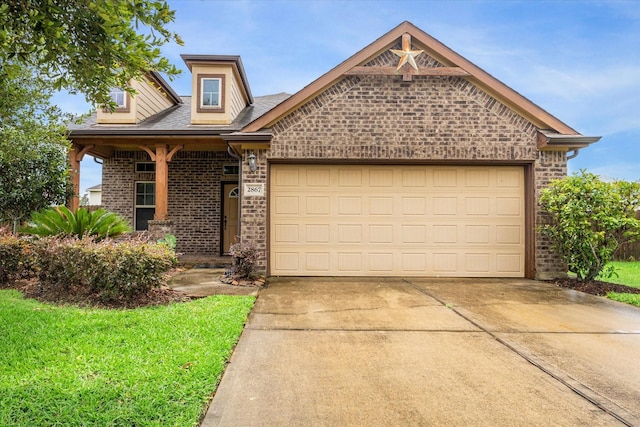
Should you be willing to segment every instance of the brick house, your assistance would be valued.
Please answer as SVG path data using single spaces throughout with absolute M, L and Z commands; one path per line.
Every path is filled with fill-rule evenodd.
M 211 256 L 225 254 L 236 236 L 256 243 L 263 255 L 261 262 L 268 275 L 528 277 L 543 278 L 563 274 L 564 268 L 535 229 L 544 219 L 536 208 L 539 191 L 552 179 L 566 176 L 567 158 L 600 138 L 582 135 L 410 23 L 404 22 L 292 96 L 285 94 L 253 97 L 239 56 L 182 55 L 192 74 L 192 96 L 179 97 L 159 75 L 150 72 L 143 81 L 131 82 L 139 95 L 113 91 L 120 108 L 112 113 L 100 111 L 70 131 L 72 168 L 79 173 L 79 162 L 86 153 L 103 159 L 102 205 L 128 218 L 135 228 L 176 234 L 179 252 Z

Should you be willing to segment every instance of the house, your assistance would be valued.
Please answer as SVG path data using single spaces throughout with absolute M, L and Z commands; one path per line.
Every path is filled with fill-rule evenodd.
M 99 206 L 103 203 L 101 202 L 102 196 L 102 184 L 99 184 L 88 188 L 87 189 L 88 205 L 91 206 Z
M 535 228 L 545 220 L 536 203 L 540 192 L 552 179 L 566 176 L 568 157 L 600 139 L 581 134 L 410 23 L 404 22 L 291 96 L 283 94 L 253 97 L 239 56 L 182 55 L 192 74 L 192 96 L 178 96 L 158 74 L 149 73 L 143 81 L 131 83 L 138 93 L 134 98 L 117 89 L 111 96 L 121 105 L 114 113 L 99 111 L 83 124 L 71 128 L 73 170 L 79 173 L 79 162 L 86 153 L 103 159 L 103 205 L 129 219 L 136 229 L 177 235 L 179 252 L 204 255 L 225 255 L 236 237 L 254 241 L 263 256 L 260 263 L 269 275 L 521 277 L 542 278 L 560 275 L 566 270 Z

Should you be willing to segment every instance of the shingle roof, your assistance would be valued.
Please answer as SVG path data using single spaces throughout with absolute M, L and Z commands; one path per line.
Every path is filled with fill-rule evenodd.
M 67 127 L 71 132 L 71 136 L 78 135 L 123 134 L 138 134 L 142 133 L 147 135 L 160 134 L 203 133 L 227 133 L 237 131 L 258 118 L 292 95 L 285 93 L 256 97 L 253 104 L 243 109 L 230 125 L 192 125 L 190 116 L 192 96 L 181 96 L 183 104 L 178 104 L 151 117 L 138 124 L 98 124 L 96 120 L 96 113 L 91 114 L 85 121 L 79 124 L 71 124 Z

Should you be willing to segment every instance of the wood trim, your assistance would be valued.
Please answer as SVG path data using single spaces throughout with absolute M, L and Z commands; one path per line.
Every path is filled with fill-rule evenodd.
M 175 154 L 179 151 L 183 149 L 184 149 L 184 145 L 176 145 L 167 155 L 167 162 L 171 162 L 172 159 Z
M 85 154 L 95 147 L 94 145 L 86 145 L 78 152 L 77 153 L 75 159 L 79 162 L 83 160 Z
M 369 67 L 359 66 L 353 68 L 345 73 L 345 75 L 370 75 L 377 76 L 396 75 L 409 74 L 415 76 L 469 76 L 470 74 L 458 67 L 435 67 L 421 68 L 417 71 L 409 67 L 408 71 L 400 71 L 393 67 Z
M 156 160 L 156 155 L 151 149 L 146 146 L 140 145 L 139 148 L 146 152 L 150 156 L 151 160 L 155 162 Z
M 167 146 L 163 144 L 156 144 L 156 171 L 155 175 L 156 189 L 156 195 L 155 199 L 156 205 L 154 217 L 154 220 L 166 220 L 168 217 L 168 176 L 167 153 Z
M 196 74 L 197 83 L 196 108 L 198 113 L 225 113 L 225 96 L 226 76 L 223 74 Z M 201 107 L 202 98 L 201 100 L 202 88 L 202 80 L 207 78 L 214 79 L 220 79 L 220 107 Z
M 470 74 L 467 78 L 510 107 L 517 111 L 539 128 L 550 128 L 562 134 L 568 134 L 575 135 L 579 133 L 572 128 L 506 85 L 409 22 L 405 21 L 319 78 L 244 128 L 242 132 L 255 132 L 272 126 L 275 122 L 289 113 L 344 77 L 347 72 L 355 67 L 367 62 L 388 48 L 406 33 L 412 35 L 415 48 L 421 47 L 428 54 L 446 66 L 456 66 Z
M 524 164 L 525 208 L 525 278 L 531 279 L 535 279 L 536 273 L 536 240 L 535 225 L 536 213 L 535 190 L 535 173 L 533 163 Z

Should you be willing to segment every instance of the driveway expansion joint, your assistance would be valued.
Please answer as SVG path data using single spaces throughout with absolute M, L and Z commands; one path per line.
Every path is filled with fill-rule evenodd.
M 456 306 L 446 302 L 440 298 L 417 286 L 407 279 L 402 279 L 405 283 L 421 293 L 437 301 L 444 306 L 448 307 L 459 316 L 478 328 L 480 332 L 485 333 L 517 355 L 592 404 L 604 412 L 610 415 L 625 425 L 631 427 L 640 425 L 640 419 L 635 415 L 593 390 L 581 382 L 573 378 L 565 372 L 546 362 L 528 350 L 510 341 L 497 336 L 496 333 L 483 326 L 480 321 L 472 318 L 471 314 L 463 314 Z M 573 332 L 565 332 L 568 334 L 576 334 Z

